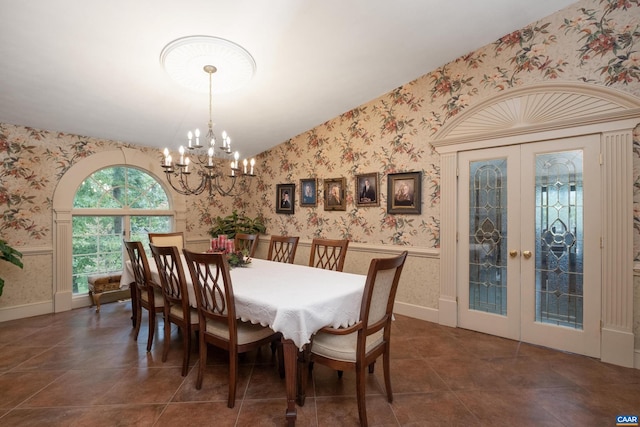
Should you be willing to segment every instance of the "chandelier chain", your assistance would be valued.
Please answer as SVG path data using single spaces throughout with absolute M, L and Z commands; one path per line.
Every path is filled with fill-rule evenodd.
M 238 165 L 239 155 L 237 151 L 232 155 L 233 159 L 230 164 L 229 184 L 225 187 L 221 181 L 225 174 L 222 172 L 223 168 L 219 167 L 223 160 L 214 157 L 214 148 L 216 140 L 213 130 L 212 107 L 213 98 L 212 93 L 212 75 L 218 70 L 212 65 L 206 65 L 202 68 L 209 74 L 209 114 L 208 131 L 205 138 L 209 143 L 209 148 L 200 144 L 200 132 L 196 128 L 195 135 L 195 144 L 193 144 L 193 135 L 191 131 L 188 132 L 187 156 L 185 156 L 185 147 L 179 146 L 179 161 L 173 162 L 168 149 L 164 149 L 164 159 L 162 165 L 168 182 L 174 190 L 183 195 L 198 195 L 208 190 L 208 197 L 214 197 L 216 193 L 222 196 L 236 196 L 240 194 L 233 189 L 240 191 L 249 189 L 245 181 L 246 177 L 255 177 L 254 170 L 255 160 L 251 159 L 249 172 L 248 163 L 244 158 L 242 170 Z M 224 156 L 227 156 L 227 162 L 231 156 L 231 140 L 224 130 L 222 136 L 222 144 L 219 148 Z M 193 169 L 197 169 L 197 174 L 201 179 L 196 187 L 189 185 L 190 165 Z M 242 178 L 242 185 L 236 187 L 237 178 Z M 192 163 L 189 155 L 193 156 L 194 162 Z

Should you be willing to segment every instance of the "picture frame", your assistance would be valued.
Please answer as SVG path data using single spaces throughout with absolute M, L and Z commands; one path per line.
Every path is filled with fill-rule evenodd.
M 346 179 L 343 177 L 339 178 L 324 179 L 324 211 L 346 211 Z
M 379 185 L 378 172 L 361 174 L 355 176 L 355 196 L 356 206 L 361 207 L 365 207 L 380 206 L 379 198 Z
M 317 206 L 317 178 L 308 178 L 306 179 L 300 179 L 300 207 L 313 207 Z
M 294 214 L 295 210 L 295 184 L 276 184 L 276 213 L 285 214 Z
M 421 190 L 422 174 L 419 170 L 418 172 L 409 172 L 388 174 L 387 193 L 387 212 L 390 214 L 421 214 Z

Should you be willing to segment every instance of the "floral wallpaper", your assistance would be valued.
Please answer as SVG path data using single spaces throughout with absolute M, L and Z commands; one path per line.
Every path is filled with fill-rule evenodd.
M 259 174 L 249 186 L 249 197 L 231 199 L 198 197 L 187 199 L 187 233 L 194 238 L 205 237 L 214 217 L 228 214 L 234 209 L 251 216 L 263 216 L 269 234 L 299 235 L 303 240 L 315 237 L 348 238 L 354 242 L 439 248 L 440 161 L 430 142 L 448 121 L 471 106 L 514 87 L 553 80 L 579 82 L 610 87 L 640 97 L 640 0 L 582 0 L 546 18 L 505 36 L 492 43 L 440 67 L 378 98 L 344 113 L 259 155 L 256 170 Z M 51 200 L 58 181 L 68 168 L 85 157 L 124 145 L 161 160 L 159 150 L 119 142 L 33 129 L 9 124 L 0 124 L 0 210 L 2 217 L 0 236 L 16 246 L 52 245 L 52 223 Z M 392 215 L 387 213 L 387 176 L 392 172 L 420 171 L 422 175 L 422 205 L 420 215 Z M 300 207 L 299 179 L 318 178 L 318 190 L 323 189 L 323 179 L 346 177 L 346 211 L 324 211 L 324 194 L 319 190 L 317 207 Z M 356 207 L 355 174 L 379 173 L 379 206 Z M 634 133 L 635 259 L 640 260 L 640 130 Z M 296 183 L 295 215 L 275 214 L 276 184 Z M 425 46 L 424 55 L 429 55 L 429 46 Z
M 70 167 L 80 160 L 102 151 L 116 149 L 122 146 L 134 148 L 153 156 L 156 150 L 138 146 L 93 138 L 46 131 L 6 124 L 0 124 L 0 159 L 2 166 L 0 173 L 0 211 L 3 219 L 0 225 L 0 235 L 15 246 L 37 246 L 52 245 L 52 198 L 59 180 Z
M 346 238 L 358 242 L 439 248 L 440 159 L 429 144 L 446 122 L 472 105 L 515 87 L 546 81 L 575 81 L 611 87 L 640 97 L 640 8 L 638 0 L 583 0 L 551 16 L 505 36 L 491 44 L 468 54 L 378 98 L 351 110 L 283 143 L 260 156 L 257 170 L 261 175 L 254 188 L 256 196 L 250 201 L 236 202 L 236 207 L 265 218 L 269 233 L 297 235 L 309 239 L 315 237 Z M 299 179 L 318 178 L 318 188 L 322 189 L 322 179 L 346 177 L 348 186 L 346 211 L 325 211 L 323 207 L 324 194 L 318 193 L 318 207 L 296 207 L 294 215 L 275 214 L 276 184 L 295 183 L 297 191 L 296 201 L 300 199 Z M 386 211 L 388 173 L 420 170 L 423 176 L 422 213 L 418 215 L 389 215 Z M 355 174 L 379 172 L 380 207 L 357 207 L 355 201 Z M 640 181 L 637 170 L 634 177 L 636 184 L 636 259 L 640 261 Z M 640 143 L 637 132 L 634 139 L 636 150 L 635 164 L 640 163 Z M 209 212 L 201 205 L 200 216 L 205 223 Z

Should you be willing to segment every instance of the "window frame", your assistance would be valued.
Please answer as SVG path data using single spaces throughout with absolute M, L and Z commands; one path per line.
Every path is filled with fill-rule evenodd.
M 106 217 L 121 218 L 122 235 L 122 239 L 130 239 L 131 235 L 131 231 L 132 217 L 169 217 L 169 230 L 149 230 L 152 231 L 172 231 L 175 227 L 174 212 L 168 208 L 156 209 L 144 209 L 132 208 L 128 205 L 124 205 L 120 208 L 115 208 L 111 207 L 107 208 L 89 208 L 85 207 L 81 208 L 72 208 L 71 212 L 72 236 L 72 260 L 81 255 L 74 252 L 73 242 L 74 224 L 74 219 L 78 217 Z M 74 193 L 73 201 L 75 202 L 76 197 L 83 183 L 95 174 L 108 169 L 117 168 L 124 168 L 127 170 L 133 170 L 146 175 L 157 183 L 164 192 L 167 202 L 167 206 L 170 206 L 171 200 L 170 195 L 159 180 L 149 172 L 137 167 L 125 165 L 114 165 L 98 169 L 83 179 Z M 116 269 L 105 271 L 101 269 L 98 271 L 77 273 L 72 264 L 72 292 L 74 296 L 84 295 L 88 294 L 88 289 L 83 287 L 81 291 L 75 292 L 76 288 L 80 289 L 75 277 L 97 274 L 110 274 L 122 270 L 126 257 L 124 246 L 122 244 L 120 249 L 121 265 Z M 102 201 L 104 197 L 104 193 L 100 194 L 96 194 L 96 201 Z M 130 179 L 126 179 L 123 189 L 125 193 L 128 193 L 127 188 Z M 99 256 L 101 252 L 98 250 L 95 255 Z
M 134 166 L 150 174 L 162 185 L 169 197 L 169 211 L 173 212 L 174 218 L 174 230 L 186 230 L 186 199 L 172 191 L 167 181 L 156 151 L 124 146 L 119 146 L 111 150 L 107 149 L 88 156 L 67 167 L 63 172 L 59 180 L 53 195 L 52 206 L 54 218 L 53 243 L 53 281 L 52 312 L 62 312 L 77 308 L 85 307 L 91 304 L 90 298 L 86 295 L 74 296 L 72 292 L 72 239 L 71 218 L 73 207 L 73 199 L 77 189 L 84 179 L 97 170 L 110 166 Z

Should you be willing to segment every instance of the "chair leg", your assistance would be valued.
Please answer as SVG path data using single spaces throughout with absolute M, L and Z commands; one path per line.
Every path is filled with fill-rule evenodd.
M 139 304 L 139 299 L 136 294 L 136 287 L 135 283 L 129 286 L 131 299 L 132 314 L 131 318 L 132 322 L 132 327 L 135 328 L 135 324 L 136 320 L 137 312 L 140 308 L 139 309 L 140 302 Z
M 151 350 L 152 345 L 155 331 L 156 319 L 156 315 L 155 311 L 152 306 L 148 311 L 149 321 L 149 326 L 147 348 L 146 347 L 147 352 L 150 352 Z M 138 316 L 142 316 L 139 313 Z M 140 313 L 140 310 L 137 312 Z
M 141 325 L 141 310 L 139 306 L 136 312 L 135 321 L 134 337 L 134 341 L 137 341 Z
M 168 310 L 165 309 L 164 316 L 165 317 L 164 322 L 164 340 L 162 360 L 164 362 L 166 362 L 168 355 L 170 346 L 171 324 L 169 315 Z
M 188 372 L 189 363 L 190 359 L 191 339 L 191 332 L 188 325 L 183 328 L 183 357 L 182 376 L 186 376 Z
M 204 340 L 203 334 L 200 334 L 199 339 L 199 366 L 197 378 L 196 383 L 196 390 L 200 390 L 202 386 L 204 374 L 206 368 L 207 354 L 207 344 Z
M 367 427 L 366 403 L 365 386 L 366 382 L 364 366 L 358 365 L 356 367 L 356 385 L 357 401 L 360 424 L 361 427 Z
M 229 348 L 229 376 L 228 407 L 233 408 L 235 404 L 236 386 L 239 368 L 238 365 L 238 356 L 237 349 L 233 348 Z
M 368 367 L 368 371 L 370 374 L 374 373 L 375 363 L 375 361 L 371 363 Z
M 383 354 L 383 366 L 385 385 L 388 401 L 390 404 L 393 400 L 393 397 L 390 376 L 390 354 L 387 346 L 387 350 Z

